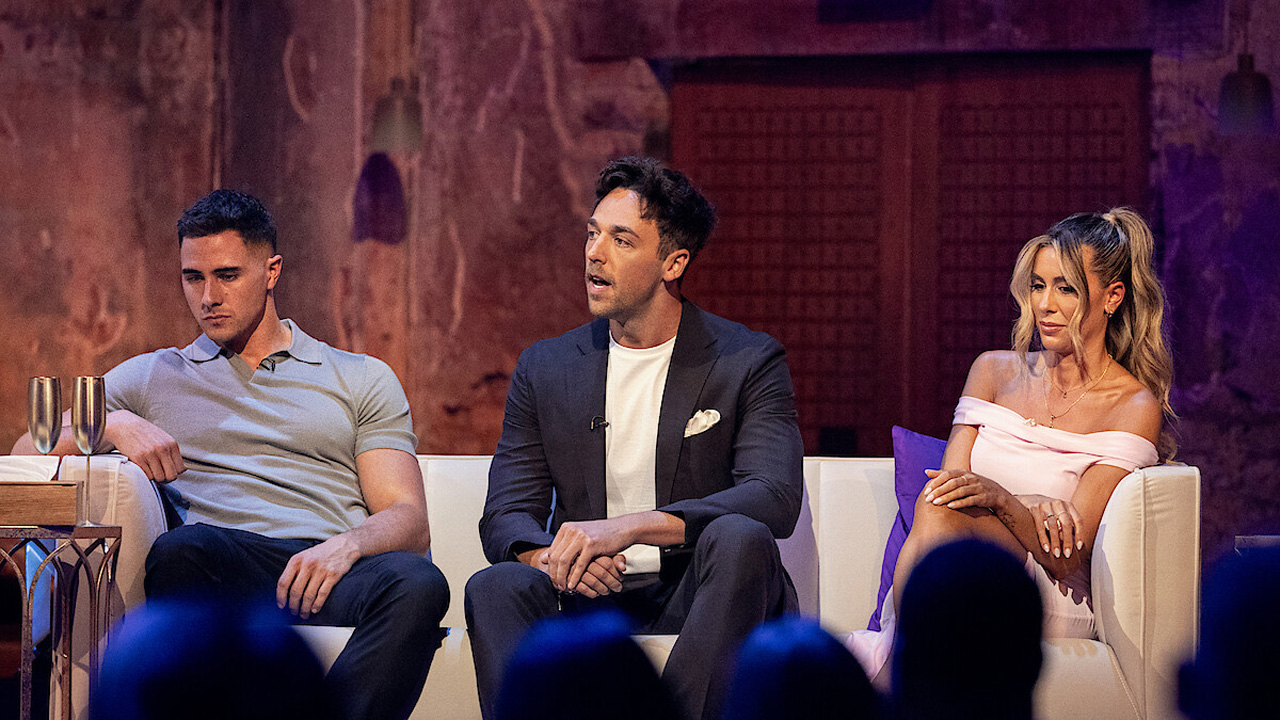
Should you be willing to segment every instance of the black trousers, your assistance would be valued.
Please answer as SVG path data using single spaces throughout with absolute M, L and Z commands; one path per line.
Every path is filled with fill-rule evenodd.
M 299 624 L 356 627 L 351 638 L 325 678 L 348 720 L 381 720 L 408 717 L 421 694 L 432 659 L 444 636 L 439 624 L 449 604 L 449 589 L 443 574 L 427 558 L 407 552 L 389 552 L 359 559 L 336 585 L 320 611 L 305 620 L 291 616 L 291 621 Z M 197 599 L 240 603 L 275 602 L 275 587 L 290 557 L 314 545 L 316 541 L 275 539 L 244 531 L 197 524 L 178 527 L 159 536 L 146 559 L 145 591 L 148 599 Z
M 758 622 L 799 609 L 794 587 L 782 566 L 775 540 L 763 524 L 741 515 L 726 515 L 711 522 L 700 537 L 685 574 L 666 583 L 655 578 L 632 590 L 625 581 L 623 591 L 598 598 L 558 594 L 544 572 L 515 561 L 498 563 L 473 575 L 466 587 L 465 607 L 483 716 L 492 720 L 505 667 L 525 633 L 540 619 L 562 612 L 579 612 L 611 606 L 627 614 L 636 624 L 635 632 L 643 634 L 679 634 L 662 676 L 686 720 L 718 720 L 736 649 Z M 573 707 L 573 698 L 564 698 L 566 707 Z

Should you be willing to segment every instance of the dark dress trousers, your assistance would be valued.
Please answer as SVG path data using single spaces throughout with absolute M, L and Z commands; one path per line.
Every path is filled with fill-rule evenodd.
M 482 709 L 490 719 L 505 665 L 526 630 L 539 619 L 558 612 L 610 605 L 630 614 L 640 632 L 681 634 L 663 675 L 688 720 L 716 717 L 726 678 L 722 676 L 741 640 L 763 619 L 796 610 L 795 591 L 779 559 L 775 539 L 789 536 L 797 521 L 802 495 L 802 444 L 796 420 L 793 389 L 783 347 L 771 337 L 713 315 L 685 301 L 662 400 L 656 450 L 656 509 L 681 517 L 687 526 L 684 545 L 663 549 L 659 576 L 626 576 L 623 591 L 597 599 L 557 594 L 545 573 L 515 561 L 518 552 L 550 544 L 563 522 L 606 518 L 604 409 L 609 338 L 608 320 L 599 320 L 528 348 L 519 359 L 509 390 L 502 435 L 493 459 L 480 535 L 490 566 L 468 582 L 466 605 Z M 713 409 L 721 415 L 718 424 L 685 438 L 686 425 L 696 412 Z

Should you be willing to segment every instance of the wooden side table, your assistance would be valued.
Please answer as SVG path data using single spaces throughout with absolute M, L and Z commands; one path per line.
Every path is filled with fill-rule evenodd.
M 22 624 L 20 682 L 20 720 L 31 720 L 32 666 L 34 658 L 32 612 L 36 582 L 49 567 L 54 573 L 52 631 L 59 691 L 62 695 L 63 719 L 70 720 L 71 713 L 72 626 L 79 582 L 82 575 L 87 584 L 90 601 L 89 696 L 93 696 L 98 678 L 99 642 L 106 625 L 110 594 L 115 582 L 115 567 L 121 539 L 121 527 L 116 525 L 66 526 L 16 526 L 0 525 L 0 539 L 17 540 L 10 552 L 0 548 L 0 566 L 9 563 L 14 569 L 22 589 Z M 12 556 L 34 541 L 53 541 L 53 547 L 28 580 L 25 567 Z

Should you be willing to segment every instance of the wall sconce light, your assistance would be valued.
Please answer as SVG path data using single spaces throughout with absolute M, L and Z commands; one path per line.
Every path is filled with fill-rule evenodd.
M 379 99 L 375 106 L 370 144 L 370 148 L 375 152 L 400 153 L 412 154 L 421 149 L 423 134 L 423 109 L 421 103 L 410 89 L 403 77 L 392 78 L 390 93 Z
M 1227 74 L 1221 83 L 1218 122 L 1220 132 L 1225 135 L 1250 135 L 1269 134 L 1275 131 L 1274 107 L 1270 82 L 1266 75 L 1255 70 L 1253 54 L 1238 54 L 1238 69 Z
M 368 158 L 361 172 L 357 184 L 353 204 L 353 221 L 352 240 L 357 243 L 370 240 L 392 245 L 401 243 L 405 239 L 407 224 L 406 202 L 403 185 L 397 168 L 385 153 L 377 152 Z

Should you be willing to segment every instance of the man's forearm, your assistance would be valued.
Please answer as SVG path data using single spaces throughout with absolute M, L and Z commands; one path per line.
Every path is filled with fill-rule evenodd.
M 627 528 L 626 532 L 632 539 L 629 544 L 642 544 L 660 546 L 679 545 L 685 543 L 685 523 L 680 517 L 663 511 L 653 510 L 620 516 L 616 519 Z
M 679 516 L 662 511 L 654 510 L 621 515 L 613 518 L 563 523 L 550 547 L 551 556 L 567 554 L 573 557 L 584 556 L 591 558 L 615 555 L 636 544 L 662 546 L 679 545 L 685 543 L 685 523 Z
M 359 558 L 391 551 L 406 551 L 425 555 L 430 546 L 429 526 L 425 512 L 411 503 L 401 502 L 392 505 L 372 514 L 358 527 L 339 536 L 353 543 Z

